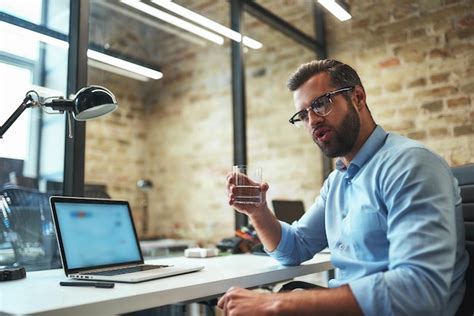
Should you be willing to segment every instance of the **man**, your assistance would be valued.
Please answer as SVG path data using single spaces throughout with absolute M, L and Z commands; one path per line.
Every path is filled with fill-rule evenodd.
M 428 150 L 421 144 L 398 135 L 386 132 L 374 122 L 366 102 L 366 94 L 358 75 L 351 67 L 335 60 L 321 60 L 302 65 L 289 79 L 288 86 L 292 92 L 297 112 L 289 121 L 294 124 L 303 126 L 326 156 L 337 157 L 336 168 L 325 181 L 319 195 L 312 206 L 298 222 L 291 225 L 278 221 L 264 202 L 257 205 L 235 203 L 236 188 L 233 184 L 233 177 L 229 175 L 227 184 L 229 203 L 240 212 L 248 215 L 268 253 L 285 265 L 298 265 L 326 247 L 331 250 L 331 261 L 340 272 L 338 278 L 329 281 L 329 289 L 301 291 L 286 293 L 262 294 L 238 288 L 231 288 L 219 301 L 218 306 L 224 309 L 227 315 L 334 315 L 454 315 L 462 299 L 465 286 L 464 273 L 469 261 L 464 246 L 463 222 L 458 187 L 447 164 L 438 156 Z M 266 182 L 261 187 L 263 198 L 268 188 Z

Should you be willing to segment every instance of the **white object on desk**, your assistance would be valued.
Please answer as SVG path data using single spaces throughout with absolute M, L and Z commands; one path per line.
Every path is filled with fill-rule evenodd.
M 116 283 L 115 288 L 108 290 L 93 288 L 63 287 L 59 285 L 59 281 L 65 281 L 66 277 L 61 269 L 27 272 L 27 278 L 20 280 L 2 283 L 0 289 L 0 315 L 18 314 L 43 315 L 108 315 L 126 313 L 181 302 L 191 302 L 218 296 L 224 293 L 232 286 L 248 288 L 280 282 L 304 275 L 320 272 L 331 269 L 330 256 L 318 254 L 312 259 L 299 266 L 282 266 L 270 257 L 244 254 L 201 259 L 197 258 L 173 257 L 145 261 L 150 264 L 173 264 L 180 265 L 192 263 L 198 263 L 206 267 L 202 271 L 135 284 Z
M 192 258 L 201 258 L 214 257 L 218 255 L 219 251 L 217 248 L 187 248 L 189 249 L 185 249 L 184 253 L 185 257 Z

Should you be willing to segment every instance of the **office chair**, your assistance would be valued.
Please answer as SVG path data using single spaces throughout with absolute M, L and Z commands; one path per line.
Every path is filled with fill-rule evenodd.
M 12 185 L 8 185 L 3 187 L 0 191 L 0 216 L 0 229 L 7 238 L 10 244 L 14 254 L 14 263 L 25 266 L 30 271 L 55 268 L 60 268 L 61 266 L 49 204 L 49 194 L 40 192 L 36 190 Z
M 466 248 L 469 254 L 470 260 L 468 268 L 465 275 L 466 285 L 466 289 L 462 303 L 456 314 L 458 316 L 470 315 L 469 316 L 474 315 L 474 163 L 466 165 L 452 168 L 453 174 L 457 178 L 461 191 L 462 203 L 464 219 L 465 229 Z

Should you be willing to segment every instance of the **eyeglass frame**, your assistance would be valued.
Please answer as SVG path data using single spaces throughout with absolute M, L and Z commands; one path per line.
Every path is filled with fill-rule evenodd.
M 344 87 L 324 94 L 315 98 L 311 101 L 310 106 L 304 109 L 299 111 L 292 116 L 289 120 L 289 122 L 297 127 L 298 127 L 298 122 L 304 122 L 304 121 L 297 117 L 300 113 L 307 112 L 311 110 L 317 115 L 321 117 L 324 117 L 328 115 L 332 112 L 332 97 L 345 92 L 353 90 L 356 86 L 350 86 L 348 87 Z M 321 114 L 317 112 L 317 107 L 318 101 L 322 98 L 328 98 L 331 105 L 331 109 L 327 112 L 325 114 Z

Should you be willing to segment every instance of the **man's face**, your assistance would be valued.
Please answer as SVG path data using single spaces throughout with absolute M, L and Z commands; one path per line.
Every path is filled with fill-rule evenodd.
M 332 110 L 327 116 L 323 117 L 319 116 L 310 110 L 308 114 L 308 119 L 305 125 L 311 135 L 313 140 L 323 152 L 327 156 L 331 158 L 338 157 L 343 157 L 351 152 L 358 137 L 360 130 L 360 121 L 358 112 L 356 111 L 352 101 L 348 102 L 342 93 L 331 97 L 332 105 Z M 321 73 L 314 76 L 294 92 L 294 100 L 295 106 L 298 111 L 308 108 L 311 102 L 316 98 L 329 92 L 336 90 L 336 88 L 331 86 L 329 74 Z

